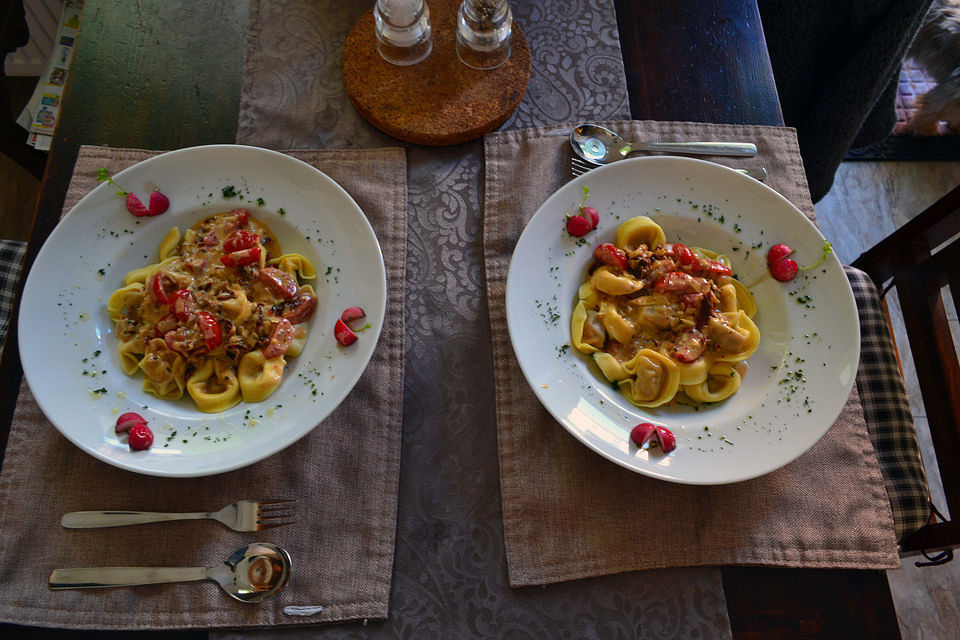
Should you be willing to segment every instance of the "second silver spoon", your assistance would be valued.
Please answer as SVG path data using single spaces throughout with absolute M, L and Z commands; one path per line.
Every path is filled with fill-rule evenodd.
M 575 152 L 586 161 L 597 165 L 604 164 L 625 158 L 630 153 L 636 151 L 650 151 L 694 155 L 708 155 L 750 157 L 756 155 L 757 149 L 755 145 L 750 143 L 724 142 L 629 142 L 614 132 L 598 125 L 590 124 L 578 125 L 571 133 L 570 142 Z

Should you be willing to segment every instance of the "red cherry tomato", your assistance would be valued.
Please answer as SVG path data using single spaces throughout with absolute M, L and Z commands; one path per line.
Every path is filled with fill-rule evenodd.
M 260 239 L 258 235 L 244 229 L 239 229 L 231 234 L 223 243 L 225 253 L 229 253 L 249 248 L 259 243 Z
M 238 222 L 240 226 L 246 225 L 249 219 L 249 213 L 246 209 L 239 208 L 230 212 L 236 214 Z
M 194 302 L 193 297 L 189 290 L 183 289 L 178 289 L 169 296 L 168 303 L 171 311 L 179 322 L 186 322 L 193 315 L 194 307 Z
M 689 266 L 694 264 L 697 260 L 697 256 L 686 246 L 680 243 L 675 243 L 672 248 L 674 255 L 681 266 Z
M 201 311 L 197 313 L 198 325 L 202 336 L 209 351 L 212 351 L 222 343 L 222 330 L 215 316 L 206 311 Z
M 595 247 L 593 257 L 600 262 L 625 272 L 628 267 L 628 260 L 623 250 L 612 244 L 606 242 Z
M 706 269 L 709 274 L 713 276 L 729 276 L 733 273 L 731 269 L 722 262 L 711 260 L 706 260 Z
M 150 282 L 149 293 L 150 297 L 158 304 L 167 304 L 169 301 L 169 296 L 166 291 L 165 286 L 163 272 L 158 270 L 152 277 Z
M 250 265 L 258 262 L 261 256 L 262 250 L 260 245 L 254 245 L 249 248 L 225 254 L 220 259 L 221 263 L 228 267 L 236 267 Z

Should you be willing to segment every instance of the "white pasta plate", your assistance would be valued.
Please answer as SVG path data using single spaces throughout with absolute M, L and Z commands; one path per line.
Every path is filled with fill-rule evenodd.
M 512 344 L 523 373 L 538 399 L 562 426 L 589 448 L 626 469 L 664 480 L 692 484 L 721 484 L 751 479 L 784 466 L 812 447 L 834 423 L 851 392 L 859 362 L 859 325 L 851 288 L 834 253 L 787 284 L 769 277 L 765 253 L 775 243 L 789 244 L 800 267 L 814 265 L 823 255 L 825 240 L 813 224 L 785 198 L 763 184 L 715 163 L 679 157 L 647 157 L 620 161 L 592 171 L 564 185 L 541 206 L 522 233 L 512 257 L 506 291 L 507 320 Z M 596 245 L 615 241 L 617 227 L 627 218 L 648 215 L 664 229 L 667 240 L 727 254 L 737 278 L 749 286 L 759 308 L 754 318 L 762 337 L 739 391 L 725 401 L 710 404 L 674 403 L 650 409 L 636 407 L 605 379 L 591 358 L 571 348 L 570 319 Z M 667 426 L 677 437 L 677 448 L 665 455 L 657 448 L 639 448 L 629 440 L 630 429 L 642 421 Z M 590 189 L 587 204 L 600 210 L 600 225 L 579 241 L 565 232 L 565 217 L 579 208 L 585 186 Z
M 63 218 L 42 247 L 26 282 L 19 320 L 19 346 L 25 377 L 43 412 L 66 438 L 94 457 L 121 468 L 148 475 L 182 477 L 213 475 L 250 465 L 296 442 L 329 415 L 352 390 L 372 356 L 384 320 L 386 295 L 385 268 L 375 233 L 357 203 L 334 181 L 308 164 L 275 151 L 235 145 L 213 145 L 176 150 L 148 159 L 117 174 L 114 181 L 144 199 L 156 187 L 171 199 L 169 211 L 154 217 L 132 217 L 115 188 L 103 183 L 89 193 Z M 112 292 L 123 285 L 125 273 L 157 261 L 158 245 L 173 225 L 183 231 L 206 216 L 243 206 L 272 229 L 285 251 L 301 253 L 315 265 L 318 277 L 311 282 L 319 298 L 302 354 L 288 360 L 281 384 L 265 402 L 241 403 L 223 413 L 201 413 L 188 395 L 177 401 L 162 400 L 142 391 L 142 375 L 128 376 L 122 370 L 115 330 L 105 305 Z M 154 445 L 147 451 L 132 451 L 114 432 L 119 413 L 140 412 L 154 433 Z M 339 347 L 333 335 L 334 325 L 344 308 L 362 306 L 370 325 L 350 347 Z

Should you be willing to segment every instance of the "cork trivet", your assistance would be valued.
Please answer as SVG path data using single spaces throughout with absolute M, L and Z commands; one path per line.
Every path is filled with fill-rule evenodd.
M 377 51 L 372 10 L 365 13 L 352 28 L 345 42 L 342 60 L 343 77 L 347 95 L 360 114 L 377 128 L 399 139 L 418 144 L 435 146 L 457 144 L 477 138 L 495 129 L 511 115 L 523 98 L 530 76 L 530 52 L 525 38 L 515 21 L 512 28 L 512 50 L 509 60 L 497 69 L 482 71 L 467 67 L 458 58 L 455 47 L 455 30 L 459 0 L 428 0 L 434 49 L 424 61 L 410 66 L 398 66 L 386 62 Z

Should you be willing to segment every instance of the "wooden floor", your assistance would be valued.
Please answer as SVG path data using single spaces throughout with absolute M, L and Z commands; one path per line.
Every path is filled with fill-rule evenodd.
M 846 264 L 910 219 L 960 183 L 960 162 L 851 162 L 842 164 L 832 189 L 815 208 L 822 232 L 833 244 L 841 261 Z M 900 570 L 888 572 L 903 638 L 907 640 L 960 639 L 960 557 L 952 563 L 937 567 L 915 567 L 915 559 L 905 559 Z M 913 415 L 918 428 L 922 451 L 934 501 L 941 511 L 945 511 L 942 487 L 926 422 L 926 415 L 917 383 L 913 362 L 895 295 L 888 295 L 887 300 L 890 307 Z M 960 326 L 952 304 L 946 304 L 955 341 L 960 349 Z
M 833 189 L 815 208 L 824 235 L 832 242 L 842 262 L 847 263 L 960 183 L 960 162 L 859 162 L 842 164 Z M 904 561 L 901 570 L 888 572 L 903 636 L 910 640 L 956 640 L 960 635 L 960 559 L 946 566 L 917 568 L 912 559 Z M 4 156 L 0 156 L 0 237 L 25 239 L 29 230 L 28 225 L 37 197 L 39 182 Z M 896 296 L 889 296 L 908 388 L 934 498 L 943 511 L 942 488 L 926 423 L 925 413 L 919 393 L 903 326 L 896 313 Z M 954 313 L 950 318 L 955 338 L 960 337 L 960 325 Z

